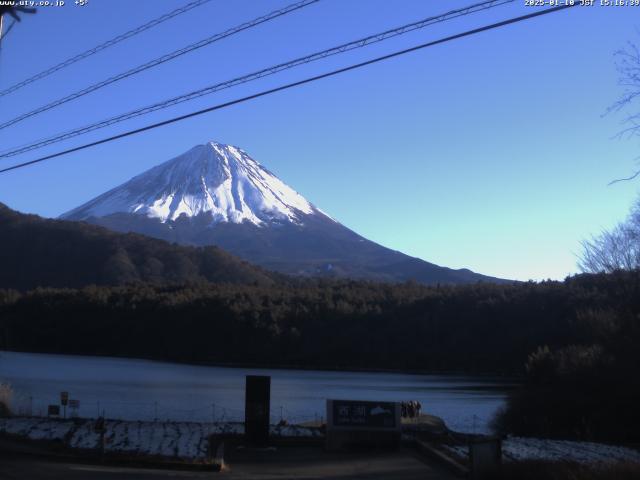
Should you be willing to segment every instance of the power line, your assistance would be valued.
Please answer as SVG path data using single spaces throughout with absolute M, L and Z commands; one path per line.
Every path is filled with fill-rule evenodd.
M 0 154 L 0 158 L 6 158 L 37 149 L 127 120 L 188 101 L 203 96 L 268 76 L 308 63 L 386 40 L 433 24 L 442 22 L 473 13 L 513 2 L 515 0 L 489 0 L 451 11 L 392 29 L 302 57 L 223 82 L 208 86 L 204 88 L 144 107 L 86 126 L 82 127 L 22 146 L 13 149 Z
M 576 3 L 549 8 L 499 22 L 487 25 L 399 51 L 318 75 L 270 89 L 264 91 L 210 107 L 139 128 L 49 155 L 8 167 L 0 170 L 0 174 L 55 158 L 95 146 L 113 141 L 184 120 L 190 118 L 252 100 L 258 98 L 347 72 L 426 48 L 476 34 L 552 13 L 571 8 L 580 4 Z
M 73 93 L 0 124 L 0 130 L 43 112 L 47 111 L 88 94 L 104 87 L 152 68 L 223 39 L 249 29 L 310 5 L 318 2 L 320 0 L 302 0 L 280 9 L 275 10 L 267 14 L 206 38 L 202 40 L 169 53 L 126 71 Z
M 44 78 L 66 67 L 95 54 L 131 37 L 143 32 L 179 15 L 187 12 L 195 8 L 210 2 L 212 0 L 195 0 L 179 8 L 165 14 L 142 25 L 117 36 L 107 41 L 68 59 L 37 74 L 7 88 L 7 89 L 0 91 L 0 97 L 7 95 L 19 89 L 36 81 Z

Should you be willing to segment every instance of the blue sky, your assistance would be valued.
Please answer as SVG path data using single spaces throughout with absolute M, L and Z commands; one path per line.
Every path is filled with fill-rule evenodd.
M 17 210 L 53 217 L 198 144 L 213 140 L 240 146 L 318 206 L 350 228 L 383 245 L 441 265 L 515 279 L 561 279 L 575 271 L 581 240 L 624 219 L 639 189 L 636 181 L 607 186 L 608 181 L 631 173 L 640 148 L 637 140 L 614 140 L 624 115 L 601 115 L 620 93 L 612 54 L 630 40 L 639 40 L 640 7 L 580 7 L 434 47 L 352 72 L 0 176 L 0 201 Z M 322 0 L 316 4 L 220 42 L 0 131 L 0 151 L 347 41 L 472 3 L 457 1 Z M 188 2 L 180 0 L 89 0 L 88 5 L 43 8 L 14 27 L 0 51 L 0 88 L 7 87 L 58 62 Z M 165 53 L 293 2 L 265 0 L 215 0 L 0 100 L 0 120 L 8 119 Z M 519 1 L 513 4 L 450 21 L 405 36 L 206 97 L 1 163 L 7 165 L 210 105 L 491 22 L 534 11 Z

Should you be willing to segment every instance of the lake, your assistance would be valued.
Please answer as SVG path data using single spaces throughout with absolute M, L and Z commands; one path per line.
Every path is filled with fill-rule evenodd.
M 469 432 L 487 432 L 490 419 L 504 403 L 507 390 L 513 383 L 497 378 L 457 375 L 421 375 L 415 374 L 217 367 L 188 365 L 137 359 L 6 352 L 0 352 L 0 382 L 8 382 L 13 389 L 12 407 L 15 413 L 45 415 L 48 404 L 59 404 L 61 391 L 69 391 L 69 398 L 80 401 L 78 416 L 93 417 L 103 413 L 109 418 L 149 420 L 154 418 L 189 421 L 211 421 L 242 420 L 244 412 L 244 390 L 245 374 L 271 375 L 271 416 L 274 423 L 282 417 L 291 422 L 309 421 L 325 416 L 325 399 L 344 399 L 394 401 L 419 400 L 424 412 L 442 417 L 451 429 Z

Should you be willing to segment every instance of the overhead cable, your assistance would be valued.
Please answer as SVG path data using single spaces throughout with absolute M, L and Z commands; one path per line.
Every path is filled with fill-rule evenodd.
M 254 19 L 220 33 L 215 34 L 200 41 L 174 51 L 104 80 L 49 103 L 45 105 L 0 124 L 0 130 L 26 119 L 54 108 L 86 95 L 104 87 L 162 64 L 198 49 L 256 26 L 305 7 L 320 0 L 302 0 Z
M 159 102 L 85 126 L 25 145 L 13 148 L 0 154 L 0 158 L 6 158 L 40 148 L 140 116 L 144 115 L 229 88 L 281 72 L 295 67 L 349 51 L 360 48 L 439 23 L 516 1 L 514 0 L 490 0 L 468 6 L 424 19 L 347 43 L 298 58 L 245 75 L 209 86 Z
M 357 69 L 403 55 L 426 48 L 505 26 L 574 7 L 579 3 L 568 4 L 536 11 L 532 13 L 477 28 L 405 49 L 362 62 L 277 87 L 193 112 L 105 138 L 79 146 L 8 167 L 0 170 L 3 173 L 32 165 L 95 146 L 113 141 L 201 115 L 282 91 Z
M 23 87 L 46 77 L 60 70 L 110 47 L 160 24 L 168 20 L 211 1 L 212 0 L 195 0 L 179 8 L 165 14 L 142 25 L 126 32 L 72 57 L 11 86 L 1 91 L 0 92 L 0 97 L 7 95 Z

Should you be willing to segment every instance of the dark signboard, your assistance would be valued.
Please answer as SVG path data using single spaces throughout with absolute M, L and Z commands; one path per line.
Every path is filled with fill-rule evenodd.
M 383 429 L 396 429 L 399 425 L 399 420 L 396 416 L 397 404 L 394 402 L 382 402 L 339 400 L 333 400 L 331 406 L 332 426 L 339 427 L 347 427 Z
M 327 400 L 326 449 L 330 451 L 345 450 L 356 448 L 397 449 L 400 444 L 401 434 L 400 403 L 383 401 Z
M 60 393 L 60 401 L 61 405 L 66 406 L 68 402 L 69 394 L 68 392 L 64 391 Z
M 246 376 L 245 409 L 245 435 L 248 443 L 256 446 L 267 445 L 269 434 L 270 406 L 270 376 Z
M 59 416 L 60 414 L 60 406 L 58 405 L 48 405 L 48 416 Z

